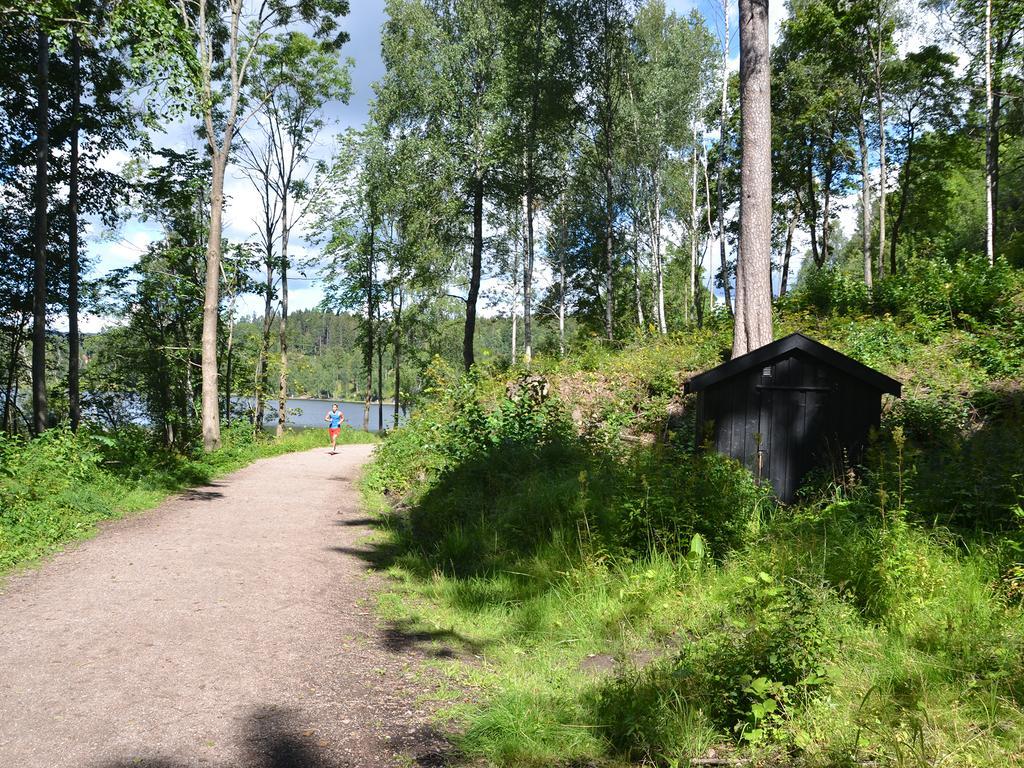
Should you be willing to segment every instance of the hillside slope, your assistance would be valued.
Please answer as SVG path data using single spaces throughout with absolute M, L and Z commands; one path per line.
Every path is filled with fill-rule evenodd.
M 880 286 L 872 300 L 837 271 L 815 275 L 779 307 L 776 336 L 798 329 L 904 381 L 904 399 L 886 402 L 883 426 L 864 466 L 810 478 L 796 505 L 780 506 L 739 465 L 693 448 L 692 409 L 679 390 L 686 375 L 722 361 L 730 339 L 727 317 L 681 337 L 641 339 L 615 352 L 586 344 L 562 361 L 541 360 L 532 371 L 477 371 L 465 377 L 436 366 L 431 397 L 411 422 L 386 440 L 364 484 L 367 497 L 381 513 L 385 532 L 378 546 L 379 563 L 394 575 L 394 589 L 381 597 L 381 610 L 455 649 L 450 727 L 465 754 L 501 766 L 656 764 L 687 765 L 689 760 L 745 758 L 772 765 L 1024 765 L 1024 511 L 1024 330 L 1020 279 L 1008 271 L 946 270 L 929 265 Z

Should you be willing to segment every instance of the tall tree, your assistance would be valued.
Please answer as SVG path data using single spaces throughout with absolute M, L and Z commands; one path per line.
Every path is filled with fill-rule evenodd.
M 523 251 L 523 354 L 528 365 L 533 356 L 533 316 L 536 227 L 535 221 L 540 205 L 555 194 L 562 181 L 559 173 L 567 139 L 572 133 L 576 116 L 574 97 L 576 74 L 576 58 L 569 48 L 573 35 L 573 18 L 564 0 L 505 0 L 504 29 L 500 43 L 507 52 L 503 57 L 506 102 L 509 110 L 511 139 L 505 164 L 518 170 L 514 193 L 521 195 L 524 215 Z
M 894 114 L 892 119 L 894 144 L 892 155 L 899 163 L 894 204 L 896 208 L 889 241 L 889 274 L 896 274 L 898 267 L 897 255 L 900 236 L 913 190 L 917 169 L 915 164 L 918 145 L 925 130 L 937 130 L 952 133 L 957 126 L 956 112 L 962 93 L 954 73 L 957 56 L 944 52 L 937 46 L 931 45 L 909 54 L 894 68 L 891 87 Z
M 772 208 L 770 75 L 768 29 L 768 0 L 740 0 L 739 10 L 741 91 L 740 96 L 742 146 L 739 256 L 737 270 L 737 291 L 732 354 L 736 358 L 772 341 L 771 287 L 771 214 Z
M 583 41 L 584 81 L 583 91 L 587 118 L 591 133 L 590 155 L 601 179 L 601 199 L 603 211 L 603 222 L 601 236 L 601 253 L 603 264 L 603 289 L 604 331 L 607 339 L 614 340 L 616 256 L 616 153 L 619 148 L 620 109 L 624 92 L 622 80 L 631 7 L 631 0 L 601 0 L 591 3 L 581 1 L 576 11 L 580 20 Z
M 40 434 L 46 429 L 48 420 L 46 374 L 47 253 L 48 239 L 48 165 L 50 160 L 49 127 L 49 68 L 50 46 L 49 34 L 40 22 L 37 37 L 36 125 L 36 145 L 34 275 L 32 381 L 33 405 L 33 428 L 36 434 Z
M 205 139 L 211 155 L 211 180 L 210 189 L 211 217 L 206 259 L 202 365 L 203 443 L 207 451 L 216 449 L 220 443 L 219 397 L 217 346 L 220 304 L 220 267 L 222 240 L 225 174 L 235 137 L 253 115 L 262 110 L 272 94 L 272 90 L 246 106 L 244 94 L 254 57 L 267 37 L 296 20 L 312 25 L 316 38 L 327 40 L 333 47 L 341 47 L 348 34 L 338 30 L 337 19 L 348 12 L 348 0 L 327 0 L 262 3 L 253 6 L 243 0 L 196 0 L 195 4 L 180 3 L 180 21 L 192 44 L 191 56 L 195 64 L 195 93 Z
M 70 33 L 72 93 L 71 98 L 68 192 L 68 332 L 69 351 L 68 356 L 68 392 L 70 425 L 73 430 L 77 430 L 81 419 L 80 392 L 79 280 L 80 276 L 79 233 L 80 224 L 79 217 L 80 125 L 81 97 L 81 47 L 77 29 L 72 25 Z
M 665 260 L 663 236 L 669 166 L 689 150 L 692 168 L 691 195 L 695 201 L 697 189 L 696 173 L 700 144 L 695 134 L 697 115 L 709 99 L 703 75 L 713 69 L 713 42 L 703 20 L 695 15 L 686 20 L 666 11 L 663 0 L 649 0 L 633 18 L 630 50 L 632 55 L 625 72 L 633 132 L 630 153 L 635 157 L 639 172 L 644 228 L 648 238 L 655 298 L 654 304 L 659 332 L 667 333 L 664 278 Z M 691 230 L 696 218 L 691 211 Z M 692 245 L 696 248 L 696 238 L 690 237 Z M 690 259 L 695 263 L 696 257 L 693 251 Z
M 284 433 L 288 390 L 288 352 L 287 337 L 289 269 L 291 265 L 289 248 L 292 231 L 305 215 L 311 195 L 308 184 L 314 169 L 308 155 L 325 123 L 321 112 L 329 101 L 347 102 L 351 92 L 348 65 L 339 61 L 333 46 L 322 44 L 299 32 L 290 32 L 261 45 L 253 61 L 245 101 L 266 100 L 265 110 L 255 115 L 254 123 L 259 149 L 253 149 L 243 136 L 246 173 L 260 189 L 273 195 L 279 243 L 276 261 L 278 274 L 279 298 L 278 328 L 279 338 L 278 437 Z M 272 217 L 265 201 L 264 227 L 269 230 Z M 263 158 L 257 153 L 266 150 Z
M 378 86 L 377 120 L 385 133 L 429 139 L 435 171 L 450 178 L 464 205 L 456 220 L 462 228 L 465 252 L 452 263 L 457 290 L 465 292 L 462 355 L 465 368 L 473 366 L 478 303 L 483 272 L 485 204 L 494 193 L 506 135 L 503 66 L 504 49 L 499 45 L 503 6 L 499 0 L 388 0 L 388 20 L 383 33 L 382 52 L 388 74 Z

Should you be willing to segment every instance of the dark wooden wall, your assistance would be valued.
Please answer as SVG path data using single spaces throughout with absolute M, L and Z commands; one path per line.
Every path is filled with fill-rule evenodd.
M 698 395 L 697 420 L 700 440 L 711 444 L 717 451 L 741 461 L 761 481 L 770 482 L 781 500 L 790 502 L 807 474 L 813 467 L 824 466 L 840 472 L 843 466 L 860 460 L 871 429 L 880 423 L 881 393 L 858 379 L 797 350 L 766 365 L 743 372 L 709 387 Z

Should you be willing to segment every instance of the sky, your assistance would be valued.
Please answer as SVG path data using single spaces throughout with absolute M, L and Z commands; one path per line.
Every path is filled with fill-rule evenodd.
M 366 123 L 373 95 L 372 84 L 385 74 L 380 52 L 381 29 L 386 19 L 385 0 L 352 0 L 350 13 L 342 23 L 351 37 L 341 54 L 353 58 L 352 78 L 353 92 L 348 104 L 331 103 L 326 115 L 335 125 L 322 133 L 316 153 L 325 157 L 330 155 L 332 138 L 350 127 L 359 127 Z M 159 229 L 152 223 L 133 219 L 125 222 L 113 233 L 91 226 L 86 229 L 86 248 L 92 266 L 87 278 L 98 279 L 112 270 L 132 265 L 152 242 L 160 237 Z M 260 210 L 259 199 L 249 180 L 236 168 L 229 167 L 225 185 L 225 236 L 234 243 L 254 238 L 256 227 L 251 217 Z M 316 281 L 315 270 L 306 275 L 290 275 L 289 307 L 292 311 L 314 307 L 323 299 L 323 289 Z M 721 37 L 723 15 L 720 3 L 710 0 L 665 0 L 669 9 L 686 16 L 695 8 L 704 15 L 711 31 Z M 201 145 L 190 122 L 165 126 L 162 136 L 154 137 L 154 144 L 180 150 Z M 730 70 L 738 67 L 738 38 L 736 34 L 736 9 L 734 0 L 730 8 Z M 293 250 L 297 256 L 316 256 L 316 247 L 303 241 L 305 232 L 300 224 Z M 262 312 L 262 300 L 255 295 L 239 299 L 239 310 L 242 315 Z M 110 318 L 86 315 L 81 322 L 83 332 L 97 332 L 110 323 Z M 784 9 L 781 1 L 770 3 L 771 40 L 773 44 Z M 116 169 L 130 159 L 128 152 L 110 152 L 102 162 L 110 169 Z M 706 252 L 709 260 L 717 253 L 717 243 L 711 242 Z M 66 331 L 66 317 L 55 324 Z M 539 275 L 539 289 L 543 290 L 545 276 Z

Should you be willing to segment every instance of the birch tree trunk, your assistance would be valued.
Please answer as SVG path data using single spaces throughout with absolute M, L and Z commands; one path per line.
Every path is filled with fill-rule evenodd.
M 871 248 L 871 214 L 869 156 L 869 151 L 866 126 L 863 115 L 863 109 L 860 109 L 858 120 L 858 135 L 860 155 L 861 173 L 862 236 L 861 241 L 865 283 L 870 291 L 873 286 L 873 270 Z
M 289 266 L 288 251 L 289 236 L 288 215 L 288 201 L 287 186 L 283 186 L 281 194 L 282 211 L 281 218 L 282 226 L 280 264 L 280 296 L 279 345 L 280 352 L 278 421 L 276 429 L 276 436 L 281 437 L 284 433 L 287 416 L 288 354 L 287 327 L 289 293 L 288 282 L 288 270 Z
M 642 332 L 645 327 L 645 318 L 644 314 L 640 281 L 640 243 L 639 234 L 634 221 L 633 273 L 634 295 L 638 327 Z
M 36 147 L 34 255 L 33 290 L 33 340 L 32 363 L 33 425 L 34 434 L 40 434 L 47 428 L 46 351 L 47 259 L 48 229 L 48 164 L 50 151 L 48 123 L 49 99 L 49 35 L 40 28 L 37 37 L 37 94 L 36 117 Z
M 689 286 L 686 293 L 689 300 L 683 303 L 686 308 L 685 316 L 688 323 L 689 317 L 689 306 L 695 302 L 696 294 L 694 288 L 696 284 L 697 238 L 698 227 L 697 222 L 698 213 L 697 206 L 698 161 L 697 156 L 697 127 L 695 122 L 693 128 L 694 145 L 692 150 L 691 189 L 690 234 Z
M 532 182 L 523 198 L 524 218 L 526 227 L 524 248 L 523 283 L 523 315 L 524 345 L 523 358 L 525 363 L 528 367 L 532 361 L 532 297 L 533 291 L 532 282 L 534 267 L 534 234 L 533 227 L 534 219 Z
M 875 90 L 877 117 L 880 137 L 879 152 L 880 185 L 879 196 L 879 245 L 878 274 L 880 278 L 885 276 L 884 258 L 886 238 L 887 163 L 886 156 L 886 126 L 884 104 L 884 86 L 882 76 L 882 26 L 884 19 L 883 0 L 877 0 L 877 31 L 878 37 L 875 58 Z
M 740 20 L 741 191 L 740 208 L 739 278 L 737 282 L 737 304 L 732 354 L 734 358 L 772 342 L 770 263 L 771 213 L 772 209 L 770 72 L 768 30 L 768 0 L 739 0 Z
M 369 248 L 366 266 L 366 286 L 367 322 L 365 364 L 366 370 L 366 384 L 364 398 L 363 431 L 369 431 L 370 419 L 370 406 L 372 394 L 373 382 L 374 336 L 374 278 L 375 218 L 371 209 L 370 219 Z
M 990 266 L 994 265 L 995 257 L 995 197 L 994 193 L 995 179 L 995 124 L 992 43 L 992 0 L 986 0 L 985 31 L 985 71 L 986 93 L 986 256 Z
M 722 0 L 722 8 L 724 19 L 724 33 L 721 99 L 719 131 L 719 149 L 718 170 L 716 187 L 717 197 L 717 215 L 719 230 L 720 267 L 722 276 L 724 300 L 728 311 L 734 311 L 732 302 L 727 264 L 727 253 L 725 229 L 723 193 L 724 139 L 728 105 L 728 57 L 730 28 L 729 27 L 729 0 Z
M 403 290 L 400 286 L 397 291 L 398 303 L 395 308 L 394 359 L 395 380 L 394 387 L 394 428 L 398 429 L 400 422 L 401 398 L 400 382 L 401 376 L 401 318 L 403 306 L 404 294 Z
M 667 321 L 665 307 L 664 274 L 664 263 L 661 230 L 662 225 L 661 188 L 661 178 L 660 167 L 654 171 L 653 188 L 653 230 L 652 235 L 653 247 L 657 316 L 659 331 L 662 335 L 667 334 Z
M 511 362 L 515 366 L 518 356 L 518 325 L 520 261 L 522 256 L 526 249 L 525 222 L 525 214 L 524 216 L 522 238 L 513 238 L 513 258 L 511 284 L 511 291 L 512 295 L 510 312 L 511 316 Z M 526 204 L 524 196 L 523 210 L 524 215 Z

